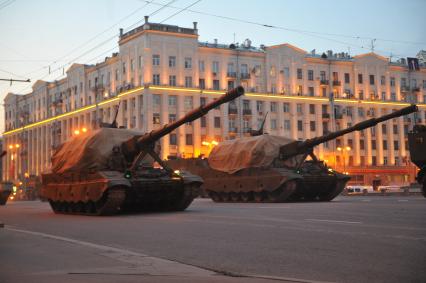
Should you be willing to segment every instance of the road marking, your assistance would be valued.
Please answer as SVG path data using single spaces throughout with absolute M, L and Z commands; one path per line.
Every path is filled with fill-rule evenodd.
M 369 199 L 363 199 L 362 202 L 371 202 L 371 200 Z
M 329 281 L 322 281 L 276 276 L 272 276 L 257 274 L 235 274 L 231 272 L 209 269 L 160 258 L 153 257 L 140 253 L 119 248 L 96 244 L 89 242 L 74 239 L 40 232 L 33 231 L 14 228 L 6 225 L 5 229 L 11 231 L 27 234 L 70 243 L 96 249 L 101 251 L 100 255 L 114 259 L 123 262 L 131 264 L 131 266 L 118 266 L 115 268 L 110 267 L 104 268 L 96 268 L 81 270 L 68 271 L 67 274 L 100 274 L 123 275 L 167 276 L 181 276 L 185 277 L 191 281 L 190 277 L 193 276 L 200 278 L 217 277 L 218 275 L 235 277 L 239 277 L 265 279 L 273 281 L 279 281 L 305 283 L 334 283 Z M 54 274 L 58 274 L 57 270 Z
M 400 199 L 396 201 L 400 202 L 408 202 L 408 200 L 404 199 Z
M 335 223 L 352 224 L 362 224 L 362 222 L 348 221 L 331 220 L 321 219 L 304 219 L 307 221 L 324 222 L 331 223 Z

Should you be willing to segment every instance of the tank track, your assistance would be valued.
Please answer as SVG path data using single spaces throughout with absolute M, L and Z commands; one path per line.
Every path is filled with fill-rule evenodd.
M 121 207 L 124 202 L 126 195 L 125 188 L 113 188 L 106 191 L 101 199 L 95 202 L 91 201 L 85 202 L 76 202 L 56 201 L 48 200 L 54 212 L 58 214 L 89 215 L 95 216 L 112 215 L 116 214 L 121 211 Z
M 248 192 L 219 192 L 207 191 L 211 199 L 215 202 L 258 202 L 271 203 L 286 202 L 293 193 L 297 189 L 297 184 L 295 180 L 291 180 L 286 182 L 281 186 L 277 189 L 273 191 L 264 191 L 256 192 L 252 191 Z
M 163 192 L 159 191 L 154 194 L 146 195 L 141 198 L 136 199 L 135 197 L 130 196 L 128 200 L 123 204 L 122 209 L 125 213 L 153 212 L 182 211 L 186 209 L 199 194 L 199 189 L 200 185 L 196 184 L 189 184 L 180 189 L 176 188 L 176 191 Z

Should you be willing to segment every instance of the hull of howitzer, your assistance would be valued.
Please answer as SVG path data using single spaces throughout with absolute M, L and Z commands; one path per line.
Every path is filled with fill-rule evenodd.
M 247 168 L 231 174 L 215 170 L 209 167 L 207 159 L 191 158 L 193 159 L 176 159 L 167 161 L 168 165 L 181 170 L 187 170 L 203 178 L 204 184 L 200 187 L 202 196 L 207 196 L 216 202 L 280 202 L 303 201 L 330 201 L 342 192 L 346 184 L 350 180 L 349 176 L 335 172 L 331 172 L 320 166 L 306 162 L 299 171 L 287 168 Z
M 423 196 L 426 197 L 426 125 L 416 125 L 413 130 L 413 131 L 408 134 L 408 138 L 410 155 L 412 161 L 419 169 L 416 178 L 417 181 L 421 186 Z
M 164 169 L 150 169 L 149 171 L 141 172 L 130 178 L 124 178 L 122 172 L 114 171 L 101 171 L 85 174 L 42 174 L 42 181 L 41 196 L 48 200 L 54 212 L 64 214 L 103 215 L 111 215 L 121 213 L 151 211 L 184 211 L 198 195 L 199 188 L 202 183 L 202 179 L 189 173 L 183 172 L 178 176 L 171 177 Z
M 4 183 L 0 183 L 0 205 L 4 205 L 6 204 L 9 197 L 12 192 L 13 184 L 8 182 L 2 182 Z

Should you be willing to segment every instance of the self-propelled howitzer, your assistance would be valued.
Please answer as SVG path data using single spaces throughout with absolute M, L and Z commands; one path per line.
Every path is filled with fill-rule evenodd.
M 239 87 L 228 92 L 217 100 L 193 110 L 180 119 L 159 129 L 146 134 L 132 130 L 110 127 L 102 128 L 73 138 L 61 146 L 52 157 L 52 172 L 42 174 L 42 185 L 41 196 L 47 199 L 56 213 L 84 214 L 93 215 L 108 215 L 123 211 L 176 211 L 185 210 L 197 195 L 203 181 L 200 177 L 184 171 L 176 172 L 164 163 L 159 156 L 158 140 L 185 123 L 193 121 L 201 117 L 214 108 L 244 94 L 244 89 Z M 161 168 L 153 167 L 153 160 L 160 164 Z
M 417 111 L 417 107 L 413 105 L 390 114 L 364 121 L 351 127 L 322 136 L 302 141 L 296 141 L 288 138 L 266 134 L 225 141 L 221 143 L 213 149 L 208 159 L 192 159 L 170 160 L 168 164 L 177 168 L 188 170 L 202 177 L 205 183 L 201 187 L 215 202 L 251 202 L 316 201 L 330 201 L 340 194 L 351 177 L 346 174 L 339 173 L 328 167 L 314 155 L 313 148 L 320 144 L 337 138 L 353 131 L 360 131 L 376 125 L 381 122 Z M 305 159 L 310 156 L 310 160 Z

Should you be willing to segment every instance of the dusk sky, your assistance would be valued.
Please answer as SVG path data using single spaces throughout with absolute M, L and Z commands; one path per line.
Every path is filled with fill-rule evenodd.
M 315 48 L 318 54 L 330 49 L 336 52 L 348 52 L 352 55 L 370 52 L 371 40 L 375 39 L 375 52 L 387 57 L 392 54 L 392 61 L 402 57 L 415 56 L 419 50 L 426 49 L 426 0 L 413 0 L 399 1 L 395 0 L 321 1 L 277 1 L 262 1 L 186 0 L 164 1 L 119 0 L 76 0 L 72 1 L 58 0 L 40 0 L 36 1 L 22 0 L 0 0 L 0 78 L 31 79 L 31 83 L 15 83 L 11 86 L 6 82 L 0 82 L 0 97 L 1 103 L 8 92 L 23 93 L 29 92 L 33 83 L 39 79 L 52 80 L 62 78 L 63 69 L 67 70 L 72 62 L 89 64 L 102 61 L 105 56 L 117 51 L 118 30 L 123 27 L 125 31 L 142 24 L 144 15 L 150 15 L 167 3 L 171 6 L 162 9 L 150 17 L 150 22 L 159 22 L 191 28 L 193 20 L 198 22 L 199 40 L 212 42 L 216 37 L 219 42 L 228 44 L 234 42 L 242 42 L 248 37 L 254 46 L 290 43 L 309 52 Z M 0 107 L 0 132 L 3 132 L 4 122 L 3 107 Z M 195 4 L 177 15 L 171 16 L 190 4 Z M 52 73 L 48 75 L 49 67 Z

